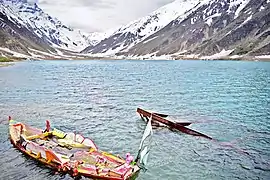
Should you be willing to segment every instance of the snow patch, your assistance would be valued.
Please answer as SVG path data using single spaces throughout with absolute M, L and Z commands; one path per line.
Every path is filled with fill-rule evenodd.
M 35 49 L 30 48 L 28 49 L 33 52 L 29 52 L 30 54 L 34 56 L 37 55 L 32 53 L 34 52 L 40 54 L 47 56 L 52 56 L 52 53 L 49 53 L 41 51 Z
M 263 6 L 261 6 L 259 10 L 260 11 L 264 10 L 266 8 Z M 270 1 L 270 0 L 269 0 L 269 1 Z
M 243 57 L 240 55 L 234 55 L 229 57 L 232 59 L 239 59 Z
M 235 10 L 234 14 L 235 13 L 234 19 L 236 19 L 239 15 L 240 13 L 246 6 L 250 1 L 251 0 L 235 0 L 230 2 L 230 6 L 228 10 L 228 13 L 232 12 L 232 8 L 233 9 L 238 6 L 239 7 Z
M 58 55 L 63 56 L 64 55 L 62 51 L 61 51 L 56 48 L 57 49 L 55 49 Z
M 209 59 L 210 60 L 222 58 L 227 56 L 232 52 L 234 51 L 232 50 L 227 50 L 223 49 L 222 51 L 213 55 L 209 56 L 204 56 L 200 58 L 203 59 L 207 59 L 205 60 Z
M 196 54 L 190 54 L 188 55 L 184 55 L 185 58 L 194 59 L 196 59 L 200 56 Z
M 27 58 L 30 57 L 24 54 L 19 53 L 11 50 L 7 48 L 4 48 L 0 47 L 0 51 L 3 51 L 11 54 L 15 57 L 23 58 Z
M 214 19 L 210 18 L 206 20 L 206 25 L 207 23 L 210 27 L 211 25 L 213 20 Z
M 208 17 L 207 16 L 206 23 L 210 26 L 211 25 L 214 17 L 218 17 L 222 15 L 221 13 L 217 13 L 212 15 Z
M 245 24 L 252 19 L 252 15 L 251 15 L 239 26 L 241 27 Z
M 159 36 L 155 36 L 155 37 L 149 39 L 145 41 L 143 41 L 143 44 L 145 44 L 157 38 Z
M 264 59 L 270 59 L 270 55 L 263 55 L 259 56 L 255 56 L 255 58 Z M 270 0 L 269 1 L 270 3 Z

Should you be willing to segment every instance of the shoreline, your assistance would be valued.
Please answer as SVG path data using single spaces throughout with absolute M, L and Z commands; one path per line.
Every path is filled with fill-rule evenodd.
M 0 56 L 0 68 L 2 67 L 6 67 L 15 65 L 16 62 L 21 62 L 27 60 L 26 58 L 18 57 L 6 57 Z
M 236 58 L 226 57 L 211 59 L 196 57 L 180 57 L 182 58 L 176 57 L 166 58 L 156 57 L 158 58 L 152 57 L 153 58 L 139 57 L 136 58 L 132 57 L 105 57 L 95 57 L 78 56 L 74 57 L 64 57 L 62 58 L 58 57 L 52 58 L 54 57 L 45 57 L 41 58 L 31 57 L 27 58 L 13 57 L 9 57 L 8 61 L 4 62 L 0 62 L 0 67 L 6 67 L 14 65 L 16 62 L 20 62 L 28 60 L 45 60 L 43 61 L 52 60 L 63 60 L 67 61 L 69 60 L 73 61 L 82 60 L 139 60 L 143 61 L 148 60 L 158 61 L 162 60 L 175 61 L 221 61 L 241 61 L 260 62 L 270 62 L 270 57 L 263 58 L 261 57 L 242 57 Z
M 222 57 L 213 59 L 209 59 L 201 57 L 180 57 L 182 58 L 176 57 L 170 57 L 166 58 L 156 57 L 148 57 L 150 58 L 142 57 L 116 57 L 118 56 L 112 57 L 91 57 L 81 56 L 83 57 L 76 56 L 78 57 L 74 57 L 66 58 L 68 57 L 58 58 L 60 57 L 54 58 L 50 58 L 46 57 L 38 59 L 36 60 L 153 60 L 157 61 L 162 60 L 170 60 L 168 61 L 178 60 L 189 61 L 187 60 L 202 61 L 251 61 L 258 62 L 256 61 L 265 62 L 270 62 L 270 56 L 266 58 L 258 57 L 242 57 L 236 58 L 226 57 Z
M 13 63 L 4 63 L 0 62 L 0 68 L 3 67 L 13 66 L 15 64 Z
M 183 59 L 174 59 L 177 60 L 194 60 L 209 61 L 242 61 L 257 62 L 270 62 L 270 58 L 251 58 L 253 59 L 247 58 L 241 58 L 237 59 L 233 58 L 221 58 L 211 59 L 195 58 L 187 58 Z

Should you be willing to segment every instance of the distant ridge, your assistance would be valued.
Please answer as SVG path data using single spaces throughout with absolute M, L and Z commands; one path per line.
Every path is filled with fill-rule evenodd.
M 17 56 L 29 58 L 52 59 L 87 59 L 92 58 L 127 59 L 237 59 L 254 60 L 259 59 L 270 60 L 270 0 L 177 0 L 162 7 L 144 17 L 131 22 L 113 31 L 104 33 L 84 33 L 79 30 L 70 28 L 57 19 L 51 16 L 46 13 L 34 3 L 29 4 L 26 0 L 0 0 L 0 56 Z
M 107 55 L 130 58 L 154 59 L 159 57 L 177 59 L 205 59 L 228 58 L 233 59 L 250 58 L 262 56 L 267 57 L 270 55 L 270 25 L 270 0 L 207 0 L 199 1 L 177 0 L 172 3 L 162 7 L 150 15 L 133 22 L 121 28 L 110 37 L 102 41 L 97 45 L 84 49 L 84 53 Z M 167 20 L 162 25 L 161 20 L 163 18 Z M 161 26 L 154 26 L 157 22 Z M 169 11 L 171 16 L 167 17 Z

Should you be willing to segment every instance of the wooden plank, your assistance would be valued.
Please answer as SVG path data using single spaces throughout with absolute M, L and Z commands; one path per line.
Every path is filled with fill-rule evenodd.
M 161 114 L 157 113 L 152 113 L 152 120 L 155 121 L 160 122 L 166 125 L 170 126 L 171 123 L 176 124 L 183 126 L 188 126 L 192 124 L 191 122 L 177 122 L 175 123 L 168 120 L 164 119 L 165 118 L 159 115 Z M 138 108 L 137 107 L 137 112 L 144 117 L 146 117 L 150 118 L 151 114 L 151 113 L 142 109 Z M 163 115 L 162 113 L 161 115 Z
M 163 118 L 154 113 L 151 113 L 140 108 L 137 108 L 137 112 L 143 117 L 145 117 L 150 118 L 152 114 L 152 120 L 155 121 L 159 122 L 168 126 L 171 128 L 177 129 L 178 130 L 184 133 L 195 136 L 203 137 L 208 139 L 212 139 L 212 138 L 206 135 L 196 131 L 188 128 L 183 125 L 192 124 L 190 123 L 175 123 L 166 119 Z

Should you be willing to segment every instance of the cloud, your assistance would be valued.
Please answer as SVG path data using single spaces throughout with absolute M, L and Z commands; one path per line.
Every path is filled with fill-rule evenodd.
M 137 19 L 141 17 L 145 16 L 158 8 L 175 0 L 39 0 L 38 3 L 41 8 L 52 16 L 56 17 L 64 23 L 72 27 L 81 29 L 87 32 L 100 31 L 105 31 L 109 29 L 118 27 L 126 24 L 133 20 Z

